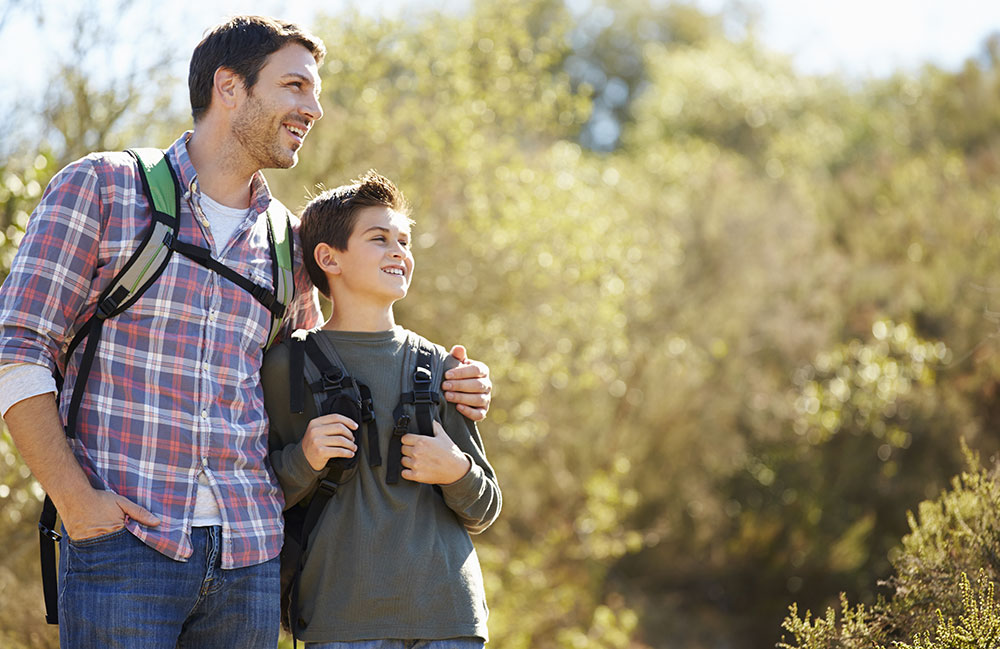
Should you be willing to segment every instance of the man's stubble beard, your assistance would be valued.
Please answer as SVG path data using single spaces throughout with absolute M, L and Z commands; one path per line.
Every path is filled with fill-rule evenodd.
M 297 162 L 297 155 L 289 152 L 279 144 L 282 116 L 279 120 L 271 117 L 261 101 L 254 96 L 252 92 L 248 92 L 247 102 L 232 123 L 231 129 L 234 137 L 241 146 L 249 160 L 253 162 L 257 169 L 282 169 L 294 167 Z

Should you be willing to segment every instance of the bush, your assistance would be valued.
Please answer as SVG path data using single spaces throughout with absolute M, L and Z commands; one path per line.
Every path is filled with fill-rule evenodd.
M 908 513 L 911 532 L 903 538 L 901 546 L 892 556 L 893 575 L 881 585 L 888 591 L 869 607 L 859 604 L 852 607 L 842 593 L 840 612 L 828 607 L 825 616 L 813 618 L 810 610 L 800 617 L 796 603 L 792 605 L 781 627 L 793 636 L 793 641 L 780 640 L 779 649 L 850 649 L 894 647 L 901 649 L 959 649 L 967 647 L 1000 647 L 1000 610 L 994 596 L 995 585 L 1000 578 L 1000 464 L 995 460 L 990 468 L 983 467 L 978 456 L 963 444 L 967 467 L 938 498 L 921 503 L 917 514 Z M 969 574 L 977 576 L 975 587 L 970 581 Z

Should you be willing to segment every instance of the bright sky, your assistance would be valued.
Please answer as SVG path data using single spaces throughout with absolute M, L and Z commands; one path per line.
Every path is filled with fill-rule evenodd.
M 885 76 L 900 68 L 912 69 L 927 61 L 955 71 L 969 57 L 979 53 L 986 37 L 993 33 L 1000 33 L 1000 3 L 995 0 L 745 0 L 697 0 L 698 5 L 715 13 L 741 3 L 761 10 L 760 38 L 773 49 L 795 55 L 796 66 L 803 71 L 824 73 L 843 72 L 856 77 Z
M 955 70 L 964 59 L 979 52 L 985 37 L 1000 30 L 1000 0 L 695 0 L 696 4 L 710 11 L 740 11 L 740 7 L 760 10 L 759 36 L 773 49 L 794 55 L 797 66 L 805 72 L 841 72 L 856 77 L 883 76 L 900 67 L 913 68 L 927 61 Z M 269 0 L 172 0 L 167 6 L 159 0 L 135 0 L 136 9 L 126 12 L 121 26 L 127 33 L 128 15 L 155 16 L 169 40 L 176 45 L 179 78 L 186 76 L 186 60 L 205 28 L 236 12 L 270 13 L 308 24 L 317 10 L 333 14 L 353 6 L 364 13 L 398 16 L 409 7 L 461 8 L 468 5 L 468 0 L 302 0 L 292 3 Z M 62 0 L 0 0 L 0 108 L 17 98 L 41 93 L 54 72 L 51 56 L 35 54 L 41 43 L 64 47 L 68 27 Z M 106 15 L 115 16 L 121 0 L 94 0 Z M 133 53 L 123 50 L 106 63 L 113 69 L 123 64 Z M 45 6 L 46 23 L 40 26 L 27 6 Z M 133 33 L 131 47 L 141 51 L 144 40 Z M 587 7 L 591 0 L 571 0 L 574 8 Z

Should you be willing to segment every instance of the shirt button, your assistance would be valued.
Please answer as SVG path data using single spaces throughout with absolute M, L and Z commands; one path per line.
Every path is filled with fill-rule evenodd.
M 208 459 L 207 457 L 203 457 L 202 460 L 202 464 L 204 467 L 208 467 Z
M 217 312 L 213 310 L 209 312 L 209 320 L 213 322 L 215 321 L 217 317 Z
M 210 223 L 207 218 L 203 218 L 201 221 L 201 223 L 205 228 L 209 228 L 210 227 Z
M 207 362 L 203 362 L 202 365 L 202 369 L 207 372 L 209 368 L 209 364 Z
M 207 419 L 208 415 L 207 410 L 202 410 L 201 412 L 201 416 L 203 419 Z

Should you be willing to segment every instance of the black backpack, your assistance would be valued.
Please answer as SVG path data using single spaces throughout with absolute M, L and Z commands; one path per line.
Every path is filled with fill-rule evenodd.
M 382 464 L 374 406 L 369 388 L 349 375 L 333 344 L 318 331 L 296 331 L 290 341 L 289 371 L 290 409 L 296 413 L 304 412 L 304 384 L 309 386 L 319 416 L 335 413 L 346 416 L 359 423 L 358 433 L 365 427 L 366 449 L 369 466 L 376 467 Z M 281 619 L 283 628 L 292 634 L 294 642 L 305 627 L 305 621 L 299 616 L 298 595 L 299 580 L 307 557 L 310 538 L 324 510 L 339 488 L 356 474 L 362 446 L 360 435 L 356 434 L 359 451 L 350 459 L 332 457 L 311 498 L 284 510 L 284 541 L 281 553 Z M 401 468 L 401 437 L 409 432 L 433 436 L 432 422 L 440 417 L 438 409 L 443 400 L 439 393 L 444 366 L 432 344 L 409 331 L 404 368 L 413 368 L 411 391 L 401 395 L 393 414 L 394 422 L 386 468 L 386 483 L 398 484 Z

